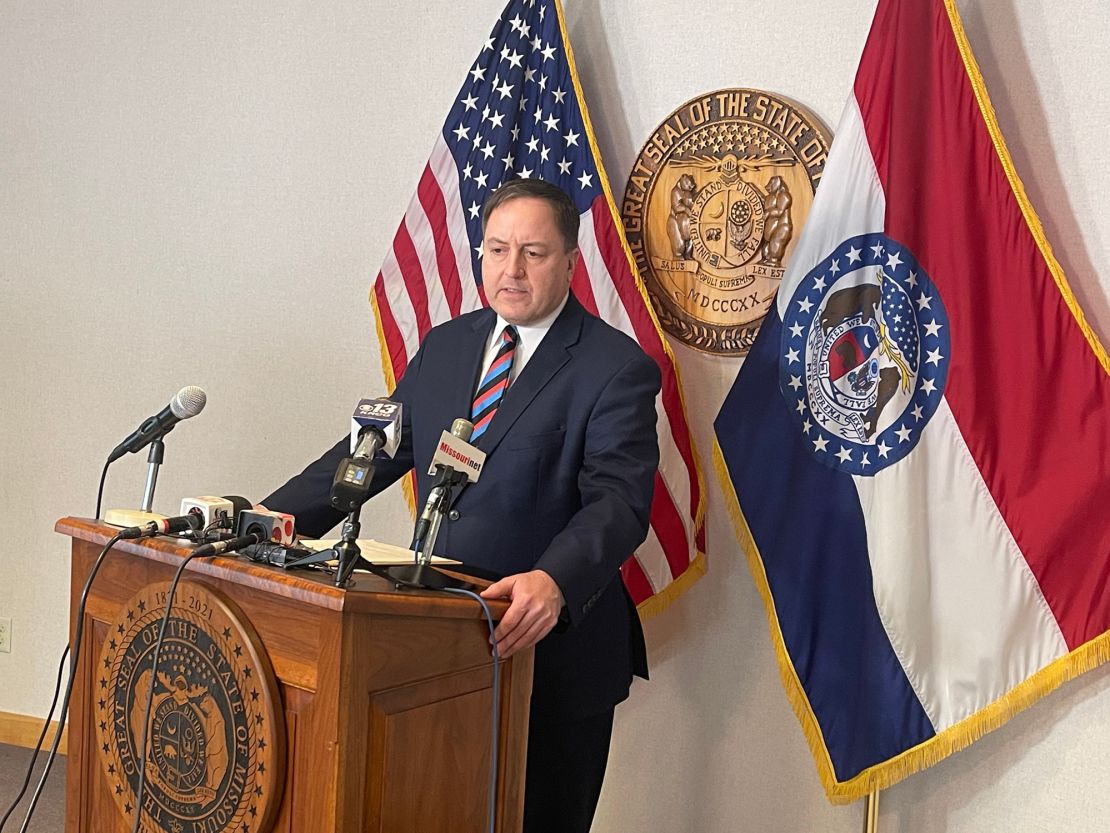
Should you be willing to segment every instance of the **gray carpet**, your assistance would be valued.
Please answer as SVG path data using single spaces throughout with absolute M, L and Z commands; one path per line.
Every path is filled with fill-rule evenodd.
M 50 776 L 44 788 L 30 825 L 27 829 L 28 833 L 64 833 L 66 757 L 59 755 L 52 766 Z M 18 747 L 0 744 L 0 820 L 12 804 L 22 785 L 30 760 L 31 750 Z M 30 784 L 24 797 L 3 828 L 4 833 L 18 833 L 23 822 L 29 802 L 36 789 L 46 760 L 46 753 L 39 755 Z

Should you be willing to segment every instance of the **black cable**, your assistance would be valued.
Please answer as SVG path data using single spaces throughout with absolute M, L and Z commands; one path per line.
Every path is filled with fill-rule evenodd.
M 146 757 L 148 740 L 149 720 L 156 684 L 159 659 L 170 617 L 177 586 L 185 568 L 199 554 L 193 553 L 186 557 L 179 566 L 172 580 L 167 594 L 165 612 L 159 627 L 158 639 L 153 652 L 151 669 L 152 679 L 143 716 L 143 727 L 141 744 L 138 751 L 139 784 L 136 793 L 135 817 L 132 828 L 132 833 L 136 833 L 140 830 L 146 781 Z
M 121 539 L 119 533 L 107 542 L 94 563 L 81 594 L 77 610 L 77 622 L 72 651 L 72 660 L 59 720 L 59 729 L 55 736 L 44 770 L 27 811 L 20 833 L 26 833 L 55 760 L 67 714 L 79 658 L 84 625 L 84 614 L 91 585 L 108 552 Z M 488 833 L 495 833 L 496 785 L 497 781 L 500 701 L 500 658 L 495 641 L 492 645 L 493 663 L 493 684 L 491 718 L 491 768 L 488 798 Z M 153 705 L 154 685 L 150 689 L 144 711 L 142 739 L 138 757 L 139 771 L 139 784 L 136 797 L 136 813 L 131 833 L 138 833 L 141 826 L 142 805 L 145 789 L 145 769 L 150 713 Z M 156 672 L 177 586 L 187 565 L 197 554 L 191 554 L 182 561 L 171 582 L 167 595 L 166 606 L 152 658 L 152 675 Z M 0 831 L 26 791 L 35 760 L 49 726 L 56 702 L 57 690 L 23 787 L 0 824 Z M 473 597 L 483 609 L 491 636 L 495 630 L 492 615 L 484 599 L 470 591 L 452 588 L 444 588 L 446 592 Z M 59 667 L 59 683 L 69 649 L 68 645 Z
M 500 671 L 501 661 L 496 642 L 492 639 L 494 631 L 493 617 L 485 600 L 479 595 L 468 590 L 447 587 L 443 588 L 445 592 L 472 597 L 478 601 L 485 615 L 491 638 L 493 661 L 492 702 L 491 717 L 491 765 L 488 792 L 488 816 L 487 829 L 489 833 L 495 833 L 496 815 L 496 791 L 499 755 L 498 751 L 499 735 L 500 691 Z
M 108 469 L 110 465 L 110 460 L 104 464 L 97 493 L 96 508 L 94 518 L 100 520 L 103 493 Z
M 37 758 L 50 725 L 56 706 L 66 659 L 70 653 L 70 645 L 67 643 L 60 660 L 57 680 L 50 709 L 37 743 L 32 754 L 30 763 L 19 793 L 0 821 L 0 833 L 2 832 L 11 815 L 25 795 Z M 69 696 L 72 688 L 78 652 L 75 651 L 63 709 L 63 713 L 58 725 L 58 733 L 47 764 L 47 772 L 52 765 L 55 750 L 64 725 Z M 99 557 L 88 579 L 79 606 L 79 615 L 78 634 L 80 632 L 88 590 L 92 580 L 105 554 L 118 539 L 111 540 Z M 94 518 L 99 519 L 101 514 L 103 493 L 110 461 L 107 461 L 102 469 L 97 494 Z M 37 790 L 30 809 L 32 813 L 38 796 Z
M 53 697 L 48 714 L 44 722 L 44 726 L 32 753 L 20 791 L 3 817 L 0 821 L 0 833 L 1 833 L 9 818 L 23 798 L 29 785 L 37 759 L 39 753 L 50 726 L 58 700 L 66 661 L 71 647 L 67 644 L 59 662 L 58 673 Z M 63 725 L 59 722 L 58 733 L 62 731 Z
M 108 552 L 120 539 L 122 530 L 107 542 L 94 563 L 82 591 L 76 613 L 77 623 L 71 650 L 70 671 L 59 717 L 59 730 L 55 735 L 44 770 L 28 808 L 20 833 L 26 833 L 28 827 L 54 763 L 62 734 L 61 727 L 65 725 L 68 713 L 69 702 L 75 679 L 76 671 L 79 662 L 87 601 L 93 580 L 97 574 Z

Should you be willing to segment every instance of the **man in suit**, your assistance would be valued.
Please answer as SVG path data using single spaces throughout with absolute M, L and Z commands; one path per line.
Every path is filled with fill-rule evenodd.
M 568 289 L 578 258 L 578 213 L 571 199 L 554 185 L 528 179 L 507 182 L 488 199 L 483 216 L 483 286 L 491 308 L 464 315 L 430 330 L 391 397 L 403 405 L 403 434 L 398 454 L 377 466 L 371 490 L 376 493 L 415 467 L 421 505 L 433 482 L 427 471 L 441 432 L 462 415 L 475 421 L 474 443 L 488 455 L 479 481 L 461 489 L 440 532 L 436 551 L 503 576 L 481 595 L 511 600 L 493 636 L 503 657 L 536 646 L 525 799 L 525 832 L 588 833 L 605 772 L 615 704 L 627 697 L 633 673 L 647 677 L 641 626 L 618 569 L 646 537 L 658 453 L 654 403 L 660 388 L 660 371 L 633 340 L 586 312 Z M 332 477 L 348 446 L 346 438 L 265 501 L 269 508 L 296 514 L 299 532 L 320 536 L 342 518 L 327 505 Z

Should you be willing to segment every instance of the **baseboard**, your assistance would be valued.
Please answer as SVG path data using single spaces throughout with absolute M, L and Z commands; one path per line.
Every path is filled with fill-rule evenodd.
M 42 718 L 0 711 L 0 743 L 33 749 L 42 730 L 43 724 Z M 58 724 L 53 720 L 44 740 L 44 749 L 50 749 Z M 59 753 L 66 754 L 68 729 L 64 727 L 59 745 Z

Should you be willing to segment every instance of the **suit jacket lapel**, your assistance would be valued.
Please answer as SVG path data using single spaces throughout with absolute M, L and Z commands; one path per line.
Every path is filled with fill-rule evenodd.
M 444 364 L 438 379 L 437 389 L 434 393 L 436 412 L 443 414 L 443 430 L 450 430 L 453 420 L 459 418 L 469 419 L 475 388 L 484 369 L 481 366 L 491 330 L 497 318 L 492 310 L 486 309 L 482 315 L 478 315 L 460 339 L 450 346 L 458 360 Z
M 488 454 L 492 454 L 513 424 L 527 408 L 539 393 L 567 363 L 571 357 L 569 349 L 579 338 L 585 312 L 572 293 L 568 298 L 565 308 L 553 324 L 523 370 L 507 391 L 489 427 L 480 440 L 479 447 Z

